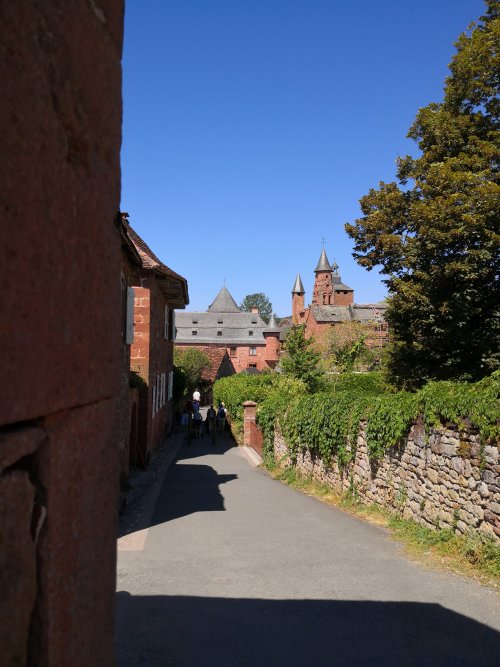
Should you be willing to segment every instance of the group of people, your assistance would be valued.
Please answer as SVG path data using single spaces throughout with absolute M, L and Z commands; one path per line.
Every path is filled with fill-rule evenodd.
M 193 433 L 194 437 L 202 437 L 203 433 L 203 418 L 200 412 L 200 392 L 196 389 L 193 393 L 192 401 L 187 400 L 186 405 L 181 417 L 181 426 L 187 430 L 189 425 L 190 417 L 193 425 Z M 223 402 L 219 402 L 217 410 L 214 408 L 213 404 L 209 406 L 205 421 L 205 429 L 207 433 L 214 435 L 216 431 L 221 432 L 225 430 L 227 411 Z

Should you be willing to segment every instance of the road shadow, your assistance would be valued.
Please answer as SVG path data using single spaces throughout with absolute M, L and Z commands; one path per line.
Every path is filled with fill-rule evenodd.
M 217 511 L 225 511 L 224 499 L 219 486 L 238 478 L 236 474 L 219 474 L 211 466 L 192 463 L 187 463 L 183 460 L 175 463 L 168 471 L 160 493 L 149 525 L 153 526 L 198 512 Z
M 497 664 L 500 653 L 500 634 L 488 627 L 436 604 L 409 602 L 390 602 L 307 600 L 237 599 L 178 596 L 135 596 L 120 591 L 117 595 L 117 667 L 188 665 L 192 666 L 223 667 L 243 666 L 282 667 L 492 667 Z
M 215 437 L 215 442 L 212 442 L 212 435 L 206 434 L 199 438 L 191 438 L 189 445 L 186 435 L 184 439 L 183 443 L 176 457 L 176 461 L 188 459 L 197 458 L 208 455 L 224 455 L 230 449 L 236 445 L 233 439 L 229 434 L 224 433 L 222 434 L 218 433 Z

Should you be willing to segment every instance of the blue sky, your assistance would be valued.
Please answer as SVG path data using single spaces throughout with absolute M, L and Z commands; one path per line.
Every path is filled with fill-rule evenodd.
M 189 280 L 190 310 L 205 310 L 225 282 L 238 304 L 248 293 L 265 292 L 280 317 L 291 313 L 291 291 L 296 274 L 300 272 L 309 302 L 323 237 L 329 259 L 337 261 L 343 281 L 354 289 L 356 302 L 376 302 L 387 294 L 378 272 L 362 269 L 352 258 L 352 243 L 342 226 L 360 215 L 359 198 L 381 180 L 394 181 L 396 156 L 415 152 L 415 145 L 405 137 L 418 109 L 442 98 L 443 84 L 459 33 L 483 13 L 483 0 L 357 0 L 127 0 L 123 65 L 122 210 L 129 212 L 132 225 L 162 261 Z

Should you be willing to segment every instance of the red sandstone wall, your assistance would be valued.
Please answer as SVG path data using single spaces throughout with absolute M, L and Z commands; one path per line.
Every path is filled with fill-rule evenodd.
M 269 367 L 266 361 L 266 346 L 262 344 L 256 346 L 256 355 L 249 355 L 249 345 L 236 346 L 236 356 L 231 356 L 231 348 L 228 346 L 213 344 L 203 343 L 200 347 L 214 347 L 227 350 L 228 354 L 236 372 L 237 373 L 241 372 L 249 367 L 249 364 L 256 364 L 257 370 L 262 370 Z M 191 347 L 198 347 L 196 344 L 175 344 L 180 349 L 187 349 Z
M 344 306 L 351 305 L 353 302 L 354 293 L 352 291 L 348 291 L 345 295 L 343 291 L 334 291 L 334 299 L 333 301 L 334 305 Z
M 0 167 L 2 221 L 0 243 L 5 260 L 0 267 L 3 324 L 0 331 L 3 394 L 0 399 L 0 642 L 3 664 L 49 666 L 112 665 L 118 475 L 117 414 L 123 374 L 120 279 L 120 238 L 114 223 L 120 200 L 121 56 L 124 3 L 120 0 L 31 2 L 18 0 L 0 3 L 0 53 L 2 149 Z
M 165 373 L 166 393 L 168 386 L 168 376 L 173 366 L 173 341 L 164 339 L 164 326 L 166 301 L 155 280 L 148 276 L 141 279 L 142 287 L 134 287 L 135 296 L 134 319 L 134 342 L 131 347 L 131 369 L 137 372 L 147 383 L 147 390 L 142 390 L 140 397 L 139 438 L 143 451 L 155 451 L 172 427 L 173 411 L 172 400 L 166 402 L 153 417 L 153 389 L 159 375 Z

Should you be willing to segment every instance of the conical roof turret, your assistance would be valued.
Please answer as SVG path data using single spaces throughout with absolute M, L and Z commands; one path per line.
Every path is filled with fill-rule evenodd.
M 301 279 L 300 274 L 298 273 L 292 290 L 292 294 L 305 294 L 305 292 Z
M 331 271 L 331 267 L 327 257 L 325 249 L 323 247 L 320 258 L 316 267 L 315 272 L 324 271 Z
M 263 333 L 265 334 L 268 333 L 279 333 L 280 331 L 279 327 L 276 321 L 274 313 L 273 313 L 270 318 L 269 322 L 266 328 Z
M 232 313 L 241 312 L 241 310 L 236 303 L 234 299 L 225 286 L 220 290 L 220 291 L 214 300 L 212 304 L 208 307 L 208 311 L 222 313 Z

